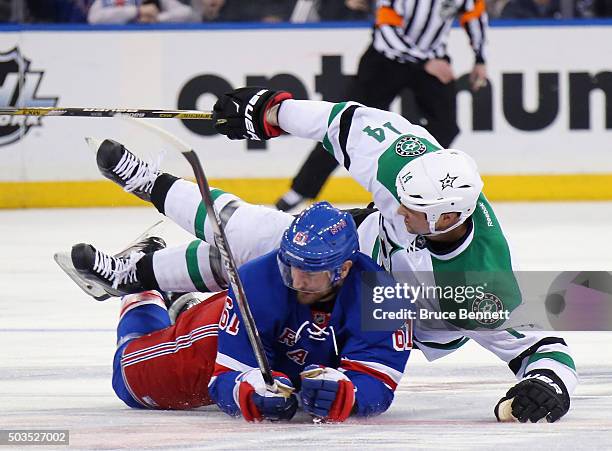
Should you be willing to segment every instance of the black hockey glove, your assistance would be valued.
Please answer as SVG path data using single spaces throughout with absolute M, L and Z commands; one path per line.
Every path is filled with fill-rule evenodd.
M 213 107 L 215 118 L 215 128 L 218 133 L 225 135 L 231 139 L 240 139 L 263 140 L 279 136 L 282 132 L 280 128 L 266 123 L 266 112 L 272 107 L 287 99 L 293 98 L 291 93 L 284 91 L 274 91 L 259 87 L 243 87 L 227 93 L 220 97 Z
M 504 398 L 499 401 L 494 410 L 498 421 L 507 421 L 509 418 L 503 418 L 504 414 L 500 410 L 500 406 L 504 401 L 512 400 L 511 406 L 512 416 L 522 423 L 529 421 L 534 423 L 544 418 L 550 423 L 555 422 L 569 411 L 570 403 L 569 394 L 562 380 L 551 370 L 539 369 L 531 371 L 524 376 L 526 377 L 509 390 Z

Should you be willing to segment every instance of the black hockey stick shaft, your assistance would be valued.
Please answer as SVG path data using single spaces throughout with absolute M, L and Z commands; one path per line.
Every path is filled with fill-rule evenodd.
M 229 282 L 236 298 L 237 303 L 243 319 L 245 328 L 259 367 L 266 385 L 271 388 L 275 386 L 274 380 L 267 357 L 257 330 L 237 268 L 223 228 L 213 204 L 210 188 L 197 154 L 192 150 L 181 152 L 192 167 L 195 177 L 213 229 L 215 242 L 220 254 L 228 275 Z
M 104 108 L 70 108 L 48 107 L 32 107 L 16 108 L 6 107 L 0 109 L 0 115 L 25 116 L 53 116 L 76 117 L 109 117 L 124 116 L 136 118 L 180 119 L 189 120 L 213 120 L 213 112 L 209 111 L 183 110 L 163 110 L 141 109 L 113 108 L 108 109 Z

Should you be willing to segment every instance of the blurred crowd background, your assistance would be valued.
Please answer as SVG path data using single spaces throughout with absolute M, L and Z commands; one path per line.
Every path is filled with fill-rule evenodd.
M 296 23 L 326 21 L 349 21 L 372 20 L 376 1 L 364 0 L 0 0 L 0 22 L 9 23 L 80 23 L 103 24 L 154 23 L 260 22 L 292 22 Z M 515 19 L 538 19 L 549 18 L 556 19 L 612 17 L 612 0 L 487 0 L 487 10 L 490 18 Z

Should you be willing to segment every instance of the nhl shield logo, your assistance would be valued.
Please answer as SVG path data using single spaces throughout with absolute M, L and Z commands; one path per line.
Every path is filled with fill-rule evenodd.
M 396 144 L 395 148 L 395 152 L 400 156 L 405 157 L 414 157 L 422 155 L 426 152 L 426 147 L 421 140 L 414 136 L 405 136 L 399 140 Z
M 31 61 L 22 56 L 18 46 L 5 53 L 0 53 L 0 106 L 7 107 L 53 107 L 57 105 L 58 97 L 37 97 L 38 90 L 44 75 L 43 71 L 30 70 Z M 30 116 L 16 116 L 0 115 L 0 146 L 8 145 L 20 139 L 27 134 L 32 126 L 40 126 L 41 118 Z

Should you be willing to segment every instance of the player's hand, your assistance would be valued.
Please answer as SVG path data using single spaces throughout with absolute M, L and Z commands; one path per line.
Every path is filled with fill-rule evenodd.
M 450 64 L 447 60 L 443 59 L 431 59 L 426 62 L 424 66 L 424 70 L 429 74 L 437 78 L 441 83 L 446 84 L 450 83 L 454 79 L 454 75 Z
M 293 98 L 292 94 L 285 91 L 274 91 L 259 87 L 243 87 L 222 95 L 215 104 L 213 108 L 215 116 L 215 128 L 218 133 L 225 135 L 231 139 L 266 140 L 270 138 L 279 136 L 282 132 L 280 128 L 269 123 L 266 119 L 266 114 L 269 109 L 287 99 Z
M 494 410 L 498 421 L 519 421 L 523 423 L 530 421 L 534 423 L 543 419 L 551 423 L 556 421 L 568 412 L 570 404 L 570 398 L 565 386 L 559 377 L 552 371 L 543 369 L 530 371 L 525 378 L 507 392 L 506 396 L 499 401 Z M 511 414 L 508 402 L 511 403 Z
M 275 421 L 282 420 L 290 420 L 296 412 L 298 405 L 297 397 L 294 393 L 294 388 L 290 380 L 283 373 L 275 373 L 275 391 L 272 391 L 267 388 L 260 371 L 257 368 L 243 373 L 237 379 L 237 385 L 234 392 L 234 396 L 240 408 L 243 418 L 249 422 L 267 420 Z
M 370 1 L 368 0 L 345 0 L 345 6 L 351 10 L 357 11 L 368 12 L 369 12 L 370 8 Z
M 476 63 L 469 77 L 471 91 L 475 92 L 481 88 L 487 86 L 487 74 L 486 65 L 482 63 Z
M 139 16 L 138 17 L 138 21 L 142 23 L 154 23 L 158 21 L 158 16 L 160 12 L 157 6 L 153 3 L 146 3 L 139 6 L 138 11 Z
M 318 365 L 309 365 L 300 374 L 302 381 L 302 386 L 300 394 L 304 410 L 314 416 L 330 422 L 343 422 L 349 417 L 355 402 L 355 389 L 353 384 L 348 377 L 341 372 L 335 369 Z

